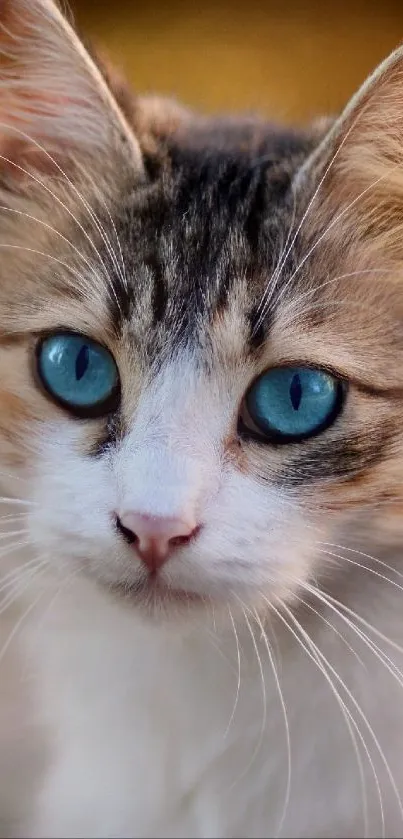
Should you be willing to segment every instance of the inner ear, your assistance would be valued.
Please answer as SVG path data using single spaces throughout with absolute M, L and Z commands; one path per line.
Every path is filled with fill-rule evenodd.
M 398 244 L 393 230 L 403 222 L 403 49 L 398 49 L 377 68 L 350 102 L 341 116 L 334 124 L 319 147 L 304 168 L 301 174 L 310 177 L 313 173 L 320 186 L 317 190 L 318 208 L 317 216 L 327 225 L 338 216 L 338 233 L 347 236 L 348 241 L 354 235 L 383 236 L 383 244 L 392 247 Z
M 23 165 L 27 163 L 40 169 L 47 169 L 52 154 L 58 161 L 92 158 L 95 165 L 101 153 L 113 160 L 119 154 L 134 169 L 140 171 L 142 166 L 139 145 L 103 76 L 56 4 L 50 0 L 1 0 L 0 9 L 0 154 Z

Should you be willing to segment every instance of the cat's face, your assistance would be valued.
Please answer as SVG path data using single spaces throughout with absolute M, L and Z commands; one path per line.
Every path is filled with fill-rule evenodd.
M 84 572 L 137 604 L 158 610 L 202 605 L 262 607 L 298 597 L 312 581 L 338 564 L 347 575 L 356 544 L 372 553 L 374 543 L 398 545 L 402 540 L 403 387 L 403 254 L 399 253 L 399 200 L 403 201 L 398 165 L 403 118 L 396 109 L 393 138 L 379 136 L 385 85 L 396 86 L 395 58 L 353 105 L 317 151 L 319 136 L 276 131 L 262 123 L 209 123 L 160 102 L 136 102 L 121 113 L 105 84 L 50 1 L 9 0 L 3 6 L 5 48 L 10 56 L 0 94 L 1 209 L 0 356 L 0 449 L 3 496 L 26 501 L 27 540 L 35 553 L 66 574 Z

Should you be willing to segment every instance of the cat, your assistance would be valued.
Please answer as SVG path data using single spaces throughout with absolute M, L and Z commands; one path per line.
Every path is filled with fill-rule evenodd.
M 0 91 L 0 481 L 1 485 L 0 674 L 0 834 L 4 837 L 403 837 L 403 619 L 402 615 L 403 543 L 403 49 L 398 49 L 373 73 L 338 118 L 318 121 L 304 129 L 283 128 L 257 118 L 209 118 L 157 97 L 136 97 L 109 65 L 89 54 L 70 23 L 53 0 L 2 0 L 0 7 L 1 82 Z

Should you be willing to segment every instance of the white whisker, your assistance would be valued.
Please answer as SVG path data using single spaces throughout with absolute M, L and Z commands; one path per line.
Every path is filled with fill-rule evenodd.
M 238 705 L 240 689 L 241 677 L 241 665 L 240 648 L 238 636 L 235 623 L 230 606 L 228 606 L 229 615 L 233 630 L 236 645 L 237 657 L 237 671 L 238 669 L 237 683 L 235 699 L 231 715 L 227 726 L 225 731 L 224 740 L 227 736 L 235 716 L 236 710 Z
M 42 152 L 52 163 L 64 178 L 67 183 L 79 199 L 87 211 L 106 248 L 112 262 L 125 283 L 125 277 L 119 265 L 110 242 L 97 216 L 92 209 L 87 201 L 63 169 L 45 147 L 32 137 L 25 132 L 9 124 L 0 122 L 0 126 L 11 130 L 18 135 L 26 139 Z M 99 251 L 91 238 L 83 226 L 67 206 L 48 186 L 31 172 L 18 165 L 13 161 L 4 157 L 2 158 L 11 165 L 15 166 L 41 186 L 59 203 L 75 222 L 80 230 L 84 235 L 96 254 L 100 264 L 104 271 L 104 276 L 108 279 L 109 274 L 106 266 Z M 121 307 L 115 291 L 113 285 L 108 286 L 112 292 L 119 309 Z M 117 237 L 116 227 L 113 225 Z M 120 242 L 118 238 L 120 251 L 121 249 Z
M 384 634 L 374 626 L 364 619 L 363 617 L 343 603 L 332 596 L 327 592 L 320 590 L 321 595 L 338 607 L 343 609 L 351 617 L 375 635 L 381 640 L 393 649 L 403 655 L 403 647 L 401 646 Z M 314 590 L 315 596 L 317 591 L 314 586 Z M 310 584 L 308 583 L 304 583 L 305 586 Z
M 285 604 L 277 598 L 279 605 L 278 610 L 272 602 L 266 601 L 269 606 L 302 648 L 324 677 L 336 700 L 346 724 L 353 747 L 359 772 L 362 795 L 364 830 L 364 835 L 368 836 L 369 829 L 368 818 L 368 803 L 363 764 L 356 737 L 357 735 L 368 759 L 374 778 L 379 798 L 382 823 L 382 836 L 385 837 L 383 801 L 379 783 L 373 761 L 364 738 L 354 717 L 342 698 L 319 656 L 317 647 L 308 634 L 290 612 L 293 622 L 298 632 L 302 633 L 305 643 L 285 618 L 281 611 Z
M 13 542 L 10 544 L 3 544 L 0 553 L 0 559 L 6 557 L 8 558 L 10 554 L 16 552 L 14 551 L 20 550 L 31 545 L 30 540 L 26 539 L 27 540 Z
M 354 656 L 363 668 L 366 668 L 362 660 L 356 651 L 348 642 L 341 632 L 322 614 L 309 603 L 300 596 L 296 595 L 297 600 L 306 608 L 309 610 L 322 620 L 340 639 L 344 643 L 348 649 Z M 306 585 L 304 583 L 302 588 L 306 589 Z M 310 587 L 308 590 L 311 591 Z
M 388 177 L 397 169 L 401 167 L 402 163 L 398 163 L 392 166 L 390 170 L 377 178 L 366 187 L 335 216 L 309 249 L 290 276 L 284 286 L 279 293 L 276 303 L 278 304 L 284 297 L 293 280 L 307 261 L 330 231 L 363 197 Z
M 51 225 L 44 221 L 26 212 L 3 205 L 0 205 L 0 211 L 7 212 L 26 218 L 35 222 L 41 226 L 55 234 L 60 239 L 70 246 L 72 249 L 90 270 L 93 275 L 98 279 L 99 278 L 94 269 L 94 265 L 90 261 L 70 240 L 59 231 Z
M 326 662 L 326 665 L 339 683 L 352 703 L 367 729 L 376 747 L 385 769 L 398 804 L 403 822 L 403 807 L 398 789 L 392 772 L 383 750 L 373 729 L 359 704 L 353 694 L 344 681 L 316 645 L 315 645 L 319 656 Z M 287 613 L 292 615 L 292 613 L 285 604 L 281 604 Z
M 242 610 L 244 619 L 249 633 L 251 637 L 259 669 L 261 681 L 263 708 L 262 719 L 258 741 L 249 762 L 244 770 L 235 782 L 231 785 L 231 789 L 241 782 L 251 767 L 260 749 L 263 739 L 266 727 L 267 715 L 267 702 L 265 681 L 264 676 L 264 672 L 260 655 L 255 636 L 251 625 L 246 613 L 247 607 L 237 595 L 233 593 L 234 597 L 238 600 Z
M 290 798 L 291 786 L 291 745 L 289 725 L 286 706 L 278 674 L 273 655 L 264 627 L 257 611 L 254 609 L 255 618 L 261 630 L 263 640 L 265 644 L 273 673 L 283 714 L 286 738 L 287 760 L 287 773 L 286 788 L 282 812 L 279 824 L 275 835 L 281 833 L 285 820 Z
M 387 272 L 385 268 L 373 268 L 369 269 L 362 269 L 341 274 L 331 278 L 313 287 L 302 293 L 298 294 L 296 299 L 298 304 L 306 298 L 316 294 L 318 291 L 322 291 L 324 288 L 334 284 L 342 280 L 364 275 L 371 275 L 375 274 L 384 276 Z
M 107 279 L 108 275 L 107 268 L 97 247 L 84 227 L 69 208 L 61 199 L 46 183 L 31 172 L 5 156 L 0 154 L 0 160 L 2 160 L 20 171 L 44 189 L 55 201 L 58 205 L 62 207 L 67 214 L 71 217 L 94 251 L 104 271 L 104 275 Z M 0 122 L 0 127 L 10 127 L 5 124 Z M 32 143 L 37 144 L 32 138 L 29 138 Z
M 17 536 L 24 535 L 29 532 L 29 528 L 25 528 L 21 529 L 12 531 L 0 531 L 0 541 L 12 536 Z
M 26 252 L 45 257 L 51 261 L 62 266 L 78 279 L 82 283 L 84 279 L 83 275 L 78 272 L 74 267 L 62 260 L 46 252 L 26 246 L 9 243 L 0 243 L 0 248 L 3 249 L 18 250 Z
M 12 630 L 7 639 L 3 645 L 0 651 L 0 665 L 4 658 L 11 644 L 14 639 L 29 615 L 37 605 L 43 596 L 45 592 L 41 591 L 16 622 Z M 44 572 L 44 568 L 40 577 Z
M 316 597 L 321 602 L 338 615 L 346 624 L 362 641 L 371 651 L 375 656 L 386 668 L 396 680 L 403 689 L 403 674 L 392 659 L 364 632 L 357 627 L 348 617 L 339 610 L 344 607 L 340 604 L 338 608 L 328 600 L 326 593 L 318 592 L 314 586 L 304 585 L 304 588 Z
M 25 575 L 26 570 L 34 566 L 38 563 L 37 557 L 36 557 L 20 565 L 16 568 L 11 570 L 4 575 L 0 579 L 0 593 L 6 588 L 14 583 L 15 579 L 19 580 L 21 576 Z
M 97 194 L 97 199 L 100 203 L 107 214 L 110 223 L 117 243 L 120 261 L 120 266 L 110 240 L 107 236 L 104 229 L 98 217 L 94 212 L 84 197 L 79 192 L 79 197 L 88 211 L 90 215 L 93 214 L 93 220 L 100 235 L 104 234 L 105 237 L 103 240 L 106 246 L 110 257 L 121 279 L 124 286 L 128 289 L 128 284 L 126 271 L 121 243 L 117 231 L 115 223 L 104 199 L 99 193 L 99 188 L 86 170 L 85 175 L 86 180 L 90 183 Z M 105 239 L 109 242 L 107 246 Z
M 48 559 L 42 559 L 35 568 L 29 570 L 19 582 L 18 581 L 12 591 L 8 593 L 6 597 L 0 602 L 0 616 L 6 612 L 30 587 L 30 586 L 37 575 L 42 576 L 48 566 Z
M 371 567 L 350 558 L 334 552 L 327 550 L 323 548 L 319 548 L 320 552 L 325 555 L 330 556 L 352 565 L 368 572 L 388 583 L 403 592 L 403 586 L 398 583 L 394 580 L 392 580 L 385 575 Z
M 345 546 L 329 542 L 322 541 L 318 541 L 316 544 L 327 547 L 335 548 L 339 550 L 343 550 L 348 552 L 362 557 L 378 564 L 397 576 L 403 580 L 403 574 L 396 569 L 391 566 L 387 563 L 369 554 L 362 551 Z
M 328 174 L 341 151 L 358 118 L 358 116 L 353 122 L 343 138 L 332 157 L 316 187 L 312 196 L 304 212 L 300 222 L 280 264 L 276 267 L 274 283 L 272 275 L 268 283 L 260 304 L 261 314 L 255 327 L 256 332 L 264 318 L 273 296 L 275 285 L 295 244 L 297 238 L 304 224 Z M 298 173 L 298 177 L 301 177 L 301 173 Z
M 51 598 L 36 625 L 37 631 L 44 628 L 43 627 L 46 621 L 49 617 L 60 595 L 65 592 L 66 588 L 75 580 L 79 573 L 79 569 L 74 569 L 66 574 L 59 586 L 57 588 L 55 594 Z
M 28 506 L 38 506 L 37 502 L 30 500 L 8 497 L 2 496 L 4 497 L 0 497 L 0 503 L 14 504 Z

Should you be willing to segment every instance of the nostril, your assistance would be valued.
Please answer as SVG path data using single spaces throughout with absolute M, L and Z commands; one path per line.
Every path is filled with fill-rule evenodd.
M 186 545 L 197 536 L 202 526 L 198 525 L 192 531 L 187 534 L 176 536 L 169 539 L 169 545 L 172 547 Z
M 115 513 L 115 519 L 116 529 L 129 545 L 135 549 L 135 556 L 141 559 L 153 574 L 171 555 L 174 550 L 189 543 L 199 532 L 201 526 L 194 525 L 193 521 L 185 518 L 157 516 L 130 511 L 119 514 Z
M 119 517 L 120 516 L 116 516 L 115 524 L 118 531 L 125 539 L 128 543 L 130 545 L 136 544 L 138 542 L 138 538 L 136 534 L 131 530 L 123 525 Z
M 169 539 L 169 546 L 175 547 L 176 546 L 180 546 L 188 543 L 191 537 L 190 535 L 186 535 L 182 536 L 179 536 Z

